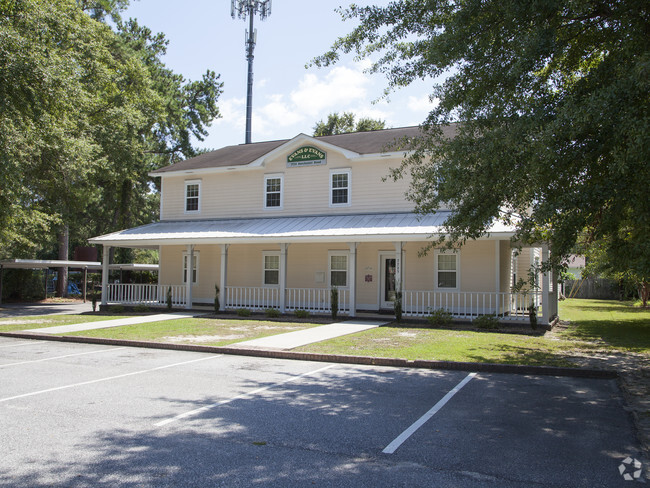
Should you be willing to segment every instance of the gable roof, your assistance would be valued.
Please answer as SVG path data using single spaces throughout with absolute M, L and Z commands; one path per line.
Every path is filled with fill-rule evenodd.
M 283 145 L 292 141 L 293 139 L 279 140 L 229 146 L 197 156 L 151 172 L 152 175 L 161 175 L 171 172 L 225 167 L 244 166 L 255 161 Z M 312 139 L 316 142 L 320 141 L 361 155 L 366 154 L 376 154 L 384 152 L 404 151 L 410 149 L 409 145 L 395 146 L 396 142 L 404 138 L 412 138 L 421 135 L 419 126 L 399 128 L 314 137 L 302 135 L 302 137 Z M 455 129 L 453 125 L 444 128 L 446 134 L 452 135 Z

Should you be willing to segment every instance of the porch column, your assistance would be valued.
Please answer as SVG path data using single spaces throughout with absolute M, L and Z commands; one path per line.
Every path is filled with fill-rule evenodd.
M 104 245 L 102 255 L 102 282 L 101 301 L 101 305 L 107 305 L 108 291 L 108 283 L 110 250 L 110 246 Z
M 280 313 L 285 313 L 286 295 L 286 288 L 287 282 L 286 278 L 287 272 L 287 253 L 288 243 L 281 243 L 280 246 L 279 278 L 279 307 Z
M 356 267 L 357 247 L 358 243 L 354 242 L 355 243 L 348 243 L 350 251 L 349 256 L 349 305 L 350 310 L 349 313 L 349 317 L 356 317 Z
M 227 292 L 226 294 L 227 280 L 227 272 L 228 254 L 229 244 L 221 244 L 221 255 L 220 278 L 220 282 L 219 286 L 220 290 L 219 296 L 220 306 L 220 310 L 225 310 L 226 308 Z
M 395 276 L 396 284 L 396 291 L 403 291 L 404 276 L 403 271 L 403 242 L 394 242 L 394 245 L 396 253 Z
M 550 317 L 550 292 L 549 287 L 550 281 L 548 272 L 544 272 L 542 275 L 542 324 L 548 324 Z M 543 265 L 548 261 L 549 257 L 549 249 L 547 244 L 542 245 L 541 263 Z
M 187 252 L 188 256 L 186 276 L 186 296 L 187 300 L 186 305 L 186 309 L 192 309 L 192 288 L 193 274 L 194 252 L 194 246 L 188 243 L 187 248 Z
M 500 241 L 496 239 L 495 244 L 495 289 L 496 311 L 496 315 L 499 317 L 501 308 L 500 305 L 500 290 L 501 286 L 500 271 Z

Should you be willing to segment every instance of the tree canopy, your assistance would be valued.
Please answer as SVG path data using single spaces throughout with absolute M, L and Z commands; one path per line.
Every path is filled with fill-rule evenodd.
M 71 244 L 82 245 L 92 236 L 152 221 L 157 214 L 159 197 L 149 172 L 174 160 L 195 155 L 192 139 L 206 136 L 206 127 L 219 113 L 216 103 L 223 87 L 214 71 L 207 71 L 199 81 L 189 81 L 165 67 L 161 59 L 168 43 L 162 34 L 155 35 L 134 21 L 121 22 L 119 14 L 129 0 L 54 0 L 47 2 L 25 0 L 0 2 L 0 187 L 0 257 L 34 257 L 54 254 L 57 233 L 69 232 Z M 114 30 L 102 22 L 107 16 L 114 20 Z
M 385 121 L 371 118 L 361 118 L 355 123 L 356 115 L 351 112 L 345 112 L 341 115 L 337 112 L 328 115 L 327 121 L 320 120 L 314 127 L 314 136 L 318 136 L 333 135 L 352 132 L 359 132 L 377 130 L 385 129 Z
M 650 4 L 643 0 L 546 0 L 535 2 L 516 0 L 396 0 L 384 7 L 351 7 L 341 12 L 345 19 L 356 19 L 359 24 L 351 33 L 335 41 L 331 50 L 313 61 L 322 67 L 336 62 L 341 54 L 354 53 L 373 62 L 370 72 L 386 74 L 389 89 L 397 89 L 419 79 L 432 80 L 432 95 L 440 101 L 422 125 L 422 137 L 412 142 L 416 150 L 392 176 L 412 176 L 409 195 L 419 213 L 429 213 L 445 207 L 454 210 L 446 223 L 449 243 L 482 236 L 496 220 L 516 224 L 518 241 L 550 243 L 553 266 L 560 266 L 577 241 L 600 242 L 609 258 L 621 267 L 633 267 L 646 282 L 650 276 L 650 199 L 647 192 L 650 179 Z M 440 125 L 456 123 L 456 137 L 444 139 Z

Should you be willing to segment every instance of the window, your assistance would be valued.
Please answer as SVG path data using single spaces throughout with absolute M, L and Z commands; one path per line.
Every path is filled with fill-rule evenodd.
M 280 255 L 276 253 L 265 253 L 263 256 L 263 285 L 278 285 L 279 283 Z
M 198 266 L 199 254 L 195 251 L 193 255 L 192 272 L 192 284 L 196 284 L 198 281 Z M 190 256 L 188 253 L 183 253 L 183 284 L 187 284 L 187 277 L 188 263 Z
M 282 191 L 283 183 L 283 175 L 265 175 L 264 181 L 265 193 L 265 198 L 264 207 L 267 209 L 281 209 L 283 205 Z
M 185 213 L 195 213 L 200 211 L 200 180 L 185 181 Z
M 351 170 L 337 170 L 335 171 L 331 171 L 330 176 L 330 206 L 343 206 L 350 205 L 350 190 Z
M 436 276 L 436 287 L 440 289 L 446 289 L 455 290 L 459 289 L 459 277 L 458 273 L 459 267 L 459 256 L 457 252 L 453 251 L 449 251 L 437 250 L 435 254 Z
M 347 253 L 329 253 L 329 266 L 330 286 L 335 287 L 347 287 L 348 285 L 347 281 L 348 271 L 348 257 Z

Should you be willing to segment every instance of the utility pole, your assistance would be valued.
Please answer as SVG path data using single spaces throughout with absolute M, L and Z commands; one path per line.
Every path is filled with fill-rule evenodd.
M 254 29 L 253 24 L 255 14 L 260 14 L 260 20 L 266 19 L 271 13 L 271 0 L 231 0 L 231 15 L 234 20 L 237 17 L 244 20 L 248 17 L 249 23 L 249 29 L 246 30 L 245 39 L 246 58 L 248 62 L 248 76 L 247 95 L 246 118 L 246 126 L 245 143 L 248 144 L 252 143 L 251 137 L 252 107 L 253 83 L 253 68 L 254 48 L 256 43 L 257 31 Z

